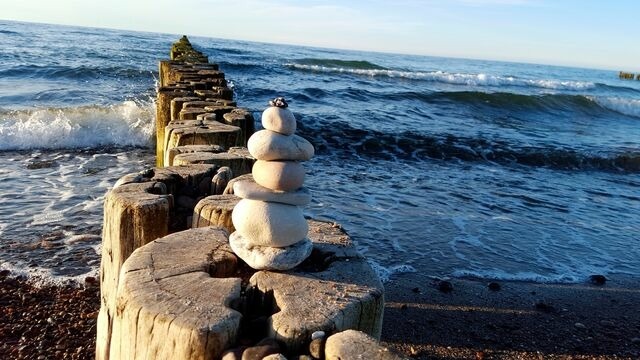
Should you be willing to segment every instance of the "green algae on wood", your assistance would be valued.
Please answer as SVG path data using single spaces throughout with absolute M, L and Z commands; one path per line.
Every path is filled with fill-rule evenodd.
M 172 45 L 170 53 L 170 59 L 172 60 L 184 62 L 189 63 L 208 63 L 208 57 L 201 52 L 194 49 L 191 44 L 186 35 L 183 35 L 181 39 L 180 39 Z

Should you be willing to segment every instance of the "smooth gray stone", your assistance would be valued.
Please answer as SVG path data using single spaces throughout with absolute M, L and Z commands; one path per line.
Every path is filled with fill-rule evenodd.
M 248 140 L 247 147 L 252 156 L 259 160 L 287 160 L 306 161 L 311 159 L 314 154 L 314 147 L 309 141 L 295 134 L 289 135 L 285 135 L 269 130 L 260 130 L 253 134 Z
M 246 262 L 249 266 L 257 270 L 287 270 L 293 268 L 302 262 L 310 255 L 313 248 L 313 243 L 307 238 L 293 245 L 287 247 L 281 248 L 251 245 L 243 236 L 236 231 L 230 235 L 229 244 L 236 255 Z
M 249 245 L 256 246 L 265 246 L 283 248 L 290 246 L 304 239 L 308 232 L 308 224 L 300 207 L 286 204 L 245 199 L 241 199 L 235 206 L 232 213 L 232 221 L 235 228 L 236 232 L 242 234 Z
M 297 126 L 295 117 L 289 109 L 271 106 L 262 112 L 261 122 L 264 128 L 273 131 L 286 135 L 294 134 Z
M 292 205 L 301 206 L 307 205 L 311 200 L 311 195 L 309 191 L 306 187 L 299 188 L 298 190 L 287 192 L 268 189 L 252 181 L 238 181 L 233 184 L 233 193 L 237 196 L 244 199 L 256 200 L 268 202 L 274 202 Z
M 362 332 L 350 329 L 335 334 L 329 337 L 326 342 L 324 352 L 325 360 L 353 359 L 388 360 L 400 360 L 407 359 L 393 352 L 387 348 L 382 346 L 374 339 Z

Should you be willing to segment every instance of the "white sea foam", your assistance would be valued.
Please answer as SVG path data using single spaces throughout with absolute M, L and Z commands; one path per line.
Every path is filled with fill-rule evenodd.
M 576 81 L 568 81 L 541 79 L 527 79 L 510 76 L 499 76 L 486 74 L 482 73 L 478 74 L 452 73 L 441 71 L 422 72 L 420 71 L 405 71 L 385 69 L 362 69 L 299 64 L 292 63 L 286 65 L 296 69 L 330 73 L 345 73 L 370 76 L 374 77 L 382 76 L 423 80 L 428 81 L 439 82 L 457 85 L 480 86 L 492 86 L 496 87 L 505 86 L 532 87 L 537 88 L 557 90 L 580 90 L 591 89 L 596 86 L 594 82 Z
M 605 108 L 627 115 L 635 117 L 640 117 L 640 99 L 633 99 L 618 97 L 601 97 L 587 96 L 590 100 Z
M 516 281 L 528 281 L 542 283 L 574 283 L 584 281 L 587 277 L 582 277 L 575 274 L 547 275 L 543 275 L 532 272 L 521 272 L 509 273 L 502 270 L 479 270 L 475 271 L 469 270 L 456 270 L 451 274 L 455 277 L 466 277 L 495 280 Z
M 63 213 L 59 211 L 44 211 L 44 212 L 34 215 L 32 221 L 30 225 L 39 225 L 53 223 L 57 223 L 61 221 L 64 217 Z
M 87 277 L 99 278 L 99 268 L 96 267 L 85 273 L 73 276 L 57 275 L 53 275 L 51 269 L 36 267 L 32 268 L 15 266 L 5 262 L 0 263 L 0 270 L 9 270 L 12 277 L 24 277 L 28 279 L 30 284 L 37 287 L 48 286 L 80 285 L 84 284 Z
M 373 269 L 383 283 L 388 282 L 391 276 L 395 274 L 410 273 L 416 272 L 416 270 L 413 266 L 405 264 L 394 265 L 387 267 L 383 266 L 374 260 L 368 257 L 367 261 Z
M 143 103 L 132 101 L 125 101 L 120 104 L 108 106 L 88 106 L 68 108 L 49 108 L 45 109 L 12 111 L 0 113 L 0 150 L 47 149 L 78 148 L 88 148 L 104 146 L 143 146 L 147 144 L 154 131 L 154 106 L 152 102 Z

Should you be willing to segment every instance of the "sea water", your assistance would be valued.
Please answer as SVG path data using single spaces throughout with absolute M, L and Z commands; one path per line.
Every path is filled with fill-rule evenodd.
M 403 272 L 418 272 L 426 277 L 461 276 L 546 282 L 580 282 L 592 274 L 640 276 L 640 82 L 619 80 L 615 71 L 301 47 L 195 37 L 189 39 L 224 71 L 239 105 L 252 111 L 257 120 L 271 97 L 285 96 L 299 122 L 299 134 L 315 144 L 316 157 L 304 165 L 314 200 L 304 210 L 309 217 L 341 223 L 384 280 L 392 280 Z M 98 267 L 104 196 L 119 177 L 154 165 L 154 103 L 158 60 L 167 58 L 170 46 L 180 35 L 133 32 L 0 21 L 0 220 L 0 267 L 53 282 L 95 275 Z

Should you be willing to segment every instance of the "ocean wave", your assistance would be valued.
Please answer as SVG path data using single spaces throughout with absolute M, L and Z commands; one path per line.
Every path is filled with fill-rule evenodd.
M 553 80 L 545 79 L 528 79 L 511 76 L 500 76 L 481 73 L 477 74 L 453 73 L 438 71 L 425 72 L 421 71 L 406 71 L 402 70 L 350 67 L 323 65 L 317 64 L 289 63 L 286 66 L 294 69 L 306 71 L 332 73 L 343 73 L 376 77 L 402 78 L 443 83 L 455 85 L 500 87 L 505 86 L 537 88 L 555 90 L 560 90 L 577 91 L 596 88 L 596 83 L 585 81 Z
M 317 88 L 307 88 L 304 93 L 310 93 L 312 98 L 320 98 L 332 95 L 338 95 L 342 98 L 358 101 L 367 101 L 372 99 L 381 100 L 394 100 L 399 101 L 414 100 L 432 104 L 442 102 L 451 102 L 455 104 L 463 104 L 480 107 L 490 107 L 513 110 L 517 112 L 528 111 L 545 111 L 555 113 L 565 110 L 593 114 L 600 112 L 614 112 L 628 116 L 640 118 L 640 100 L 620 97 L 606 97 L 586 95 L 566 94 L 540 94 L 530 95 L 505 92 L 461 91 L 446 91 L 424 92 L 411 91 L 399 92 L 375 92 L 363 89 L 351 88 L 337 90 L 330 93 Z
M 30 64 L 28 65 L 17 65 L 0 72 L 0 77 L 36 78 L 45 79 L 57 79 L 88 80 L 103 77 L 131 80 L 141 78 L 148 78 L 153 76 L 152 72 L 147 70 L 121 67 L 103 67 L 85 66 L 47 65 L 47 66 Z
M 17 35 L 20 33 L 12 31 L 8 30 L 0 30 L 0 34 L 13 35 Z
M 561 110 L 567 110 L 591 113 L 598 111 L 610 111 L 629 116 L 640 118 L 640 100 L 618 97 L 606 97 L 586 95 L 554 94 L 529 95 L 501 92 L 494 92 L 463 91 L 459 92 L 439 92 L 425 93 L 411 92 L 386 95 L 387 98 L 401 99 L 408 98 L 420 100 L 429 103 L 443 100 L 482 106 L 490 106 L 503 109 L 512 109 L 516 111 L 529 110 L 542 110 L 554 112 Z
M 51 149 L 78 148 L 95 148 L 107 146 L 147 146 L 155 130 L 154 118 L 155 110 L 153 102 L 126 101 L 122 103 L 109 106 L 87 106 L 67 108 L 51 108 L 32 110 L 9 111 L 0 113 L 0 150 Z
M 588 99 L 596 103 L 600 106 L 619 113 L 630 116 L 640 118 L 640 99 L 632 99 L 617 97 L 601 97 L 587 96 Z
M 309 139 L 314 145 L 318 154 L 327 153 L 343 157 L 364 157 L 390 159 L 410 159 L 420 160 L 426 158 L 442 160 L 475 161 L 487 161 L 502 164 L 516 164 L 565 170 L 593 170 L 617 172 L 640 172 L 640 151 L 630 151 L 611 154 L 585 153 L 573 149 L 551 146 L 529 146 L 504 140 L 499 140 L 449 135 L 442 136 L 421 134 L 413 132 L 391 133 L 355 128 L 345 123 L 332 123 L 321 127 L 309 126 L 300 128 L 300 135 Z
M 295 61 L 296 64 L 310 66 L 315 66 L 325 68 L 341 69 L 364 70 L 387 70 L 386 68 L 370 62 L 363 60 L 349 60 L 329 59 L 307 58 L 299 59 Z
M 408 98 L 423 101 L 427 103 L 431 103 L 443 101 L 450 101 L 456 103 L 468 104 L 476 106 L 491 107 L 521 111 L 525 109 L 530 111 L 541 110 L 547 110 L 554 111 L 566 109 L 589 111 L 594 111 L 602 107 L 586 96 L 565 94 L 552 94 L 530 95 L 502 92 L 458 91 L 451 92 L 431 92 L 427 93 L 417 92 L 407 92 L 387 95 L 386 98 L 399 99 Z

